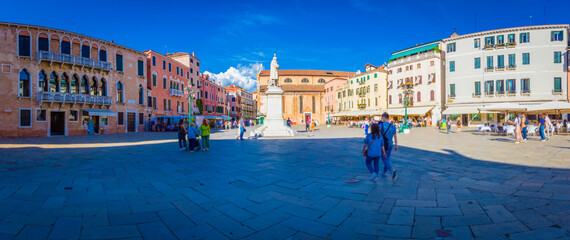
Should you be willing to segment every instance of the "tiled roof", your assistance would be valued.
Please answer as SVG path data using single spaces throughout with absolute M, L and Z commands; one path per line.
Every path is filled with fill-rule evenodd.
M 281 89 L 286 92 L 296 92 L 294 91 L 301 92 L 324 92 L 324 85 L 280 85 Z M 260 88 L 260 92 L 264 92 L 268 89 L 267 85 L 261 85 Z
M 351 77 L 355 75 L 355 73 L 353 72 L 337 71 L 315 70 L 278 70 L 279 77 L 280 76 L 318 76 L 339 77 Z M 270 70 L 263 70 L 258 74 L 261 76 L 269 76 L 270 74 Z

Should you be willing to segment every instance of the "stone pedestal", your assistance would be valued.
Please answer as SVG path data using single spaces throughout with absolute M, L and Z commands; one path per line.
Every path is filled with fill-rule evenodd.
M 268 137 L 279 136 L 295 136 L 295 131 L 291 128 L 287 126 L 285 121 L 283 118 L 283 107 L 282 96 L 284 93 L 280 87 L 270 86 L 266 92 L 267 100 L 267 115 L 262 126 L 258 128 L 249 135 L 254 136 L 259 136 L 259 135 Z

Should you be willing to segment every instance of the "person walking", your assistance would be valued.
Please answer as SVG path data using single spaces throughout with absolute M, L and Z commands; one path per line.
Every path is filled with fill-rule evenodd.
M 178 135 L 178 141 L 180 149 L 180 151 L 183 151 L 188 149 L 186 141 L 187 137 L 187 131 L 184 122 L 184 120 L 180 120 L 179 122 Z
M 244 133 L 246 132 L 244 120 L 242 119 L 240 119 L 239 122 L 239 134 L 240 132 L 239 136 L 240 140 L 244 140 L 243 137 Z
M 446 121 L 446 124 L 447 134 L 450 134 L 451 128 L 451 120 L 449 116 Z
M 370 126 L 368 120 L 365 120 L 362 127 L 364 128 L 364 131 L 365 135 L 368 135 L 369 128 Z
M 521 130 L 522 132 L 521 126 L 522 121 L 520 115 L 521 114 L 517 115 L 514 122 L 515 128 L 515 132 L 516 144 L 522 143 L 523 140 L 522 139 Z
M 310 132 L 310 120 L 307 118 L 305 122 L 306 128 L 306 132 Z
M 457 133 L 460 133 L 461 132 L 462 122 L 461 117 L 458 117 L 457 120 L 456 124 L 457 126 Z
M 529 123 L 529 121 L 525 114 L 521 114 L 521 123 L 522 131 L 521 129 L 522 140 L 523 142 L 527 142 L 527 127 Z
M 198 142 L 197 143 L 197 138 L 199 135 L 194 123 L 190 123 L 190 125 L 187 129 L 188 147 L 188 151 L 193 152 L 197 145 L 198 148 L 198 152 L 200 150 L 200 146 Z
M 367 167 L 371 174 L 370 181 L 376 181 L 379 171 L 379 161 L 380 157 L 386 157 L 386 154 L 382 137 L 380 135 L 379 124 L 373 124 L 369 127 L 371 127 L 371 133 L 366 135 L 362 151 L 363 155 L 367 158 L 365 162 Z
M 382 124 L 379 125 L 380 131 L 381 136 L 383 140 L 383 145 L 385 149 L 386 154 L 382 156 L 382 160 L 384 165 L 383 176 L 388 176 L 388 170 L 392 175 L 392 179 L 396 179 L 396 169 L 392 169 L 390 162 L 390 159 L 392 150 L 398 151 L 398 144 L 396 132 L 396 128 L 390 121 L 390 115 L 385 111 L 382 115 Z
M 201 136 L 202 140 L 202 151 L 207 151 L 209 150 L 210 142 L 209 140 L 210 136 L 210 126 L 208 125 L 208 121 L 205 119 L 203 119 L 203 122 L 199 129 L 199 135 Z
M 548 118 L 548 114 L 544 113 L 546 114 L 543 114 L 545 122 L 545 134 L 546 140 L 550 140 L 551 137 L 553 133 L 553 125 L 549 117 Z
M 539 132 L 541 137 L 541 141 L 543 142 L 546 141 L 545 136 L 545 126 L 546 122 L 544 118 L 544 115 L 539 115 Z

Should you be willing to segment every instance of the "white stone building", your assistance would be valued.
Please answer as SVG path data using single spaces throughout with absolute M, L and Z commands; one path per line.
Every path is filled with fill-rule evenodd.
M 409 95 L 410 102 L 407 109 L 407 114 L 413 117 L 419 117 L 430 116 L 432 125 L 435 125 L 438 120 L 441 119 L 441 112 L 445 100 L 444 93 L 444 81 L 445 77 L 444 66 L 444 54 L 439 50 L 444 44 L 440 41 L 435 41 L 399 51 L 393 53 L 387 66 L 388 76 L 388 81 L 387 85 L 388 93 L 388 113 L 396 117 L 405 115 L 403 89 L 402 85 L 406 83 L 411 83 L 413 87 L 413 93 Z
M 504 120 L 504 115 L 491 113 L 479 114 L 477 109 L 486 105 L 502 102 L 514 102 L 526 105 L 538 104 L 542 102 L 556 100 L 566 101 L 568 80 L 568 33 L 569 25 L 541 25 L 493 30 L 463 35 L 454 34 L 450 37 L 443 40 L 445 44 L 446 65 L 446 93 L 447 101 L 445 114 L 461 114 L 463 122 L 500 122 Z

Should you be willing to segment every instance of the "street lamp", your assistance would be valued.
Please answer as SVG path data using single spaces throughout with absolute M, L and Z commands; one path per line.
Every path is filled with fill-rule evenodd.
M 188 106 L 189 112 L 189 119 L 188 123 L 190 124 L 192 121 L 192 94 L 194 93 L 194 89 L 191 88 L 192 85 L 190 81 L 188 81 L 187 85 L 188 86 L 184 89 L 187 90 L 188 94 L 189 108 Z
M 405 122 L 404 126 L 401 131 L 402 132 L 406 133 L 409 132 L 408 121 L 407 112 L 407 107 L 410 100 L 409 96 L 413 94 L 413 83 L 409 82 L 408 83 L 404 83 L 401 85 L 403 90 L 404 104 L 405 109 L 404 124 Z M 408 130 L 408 131 L 404 131 L 407 130 Z

